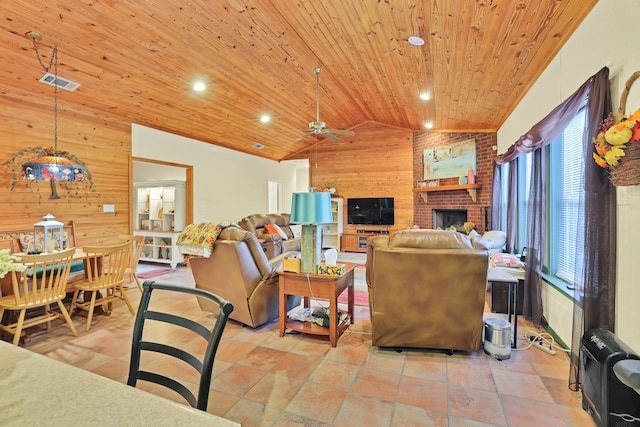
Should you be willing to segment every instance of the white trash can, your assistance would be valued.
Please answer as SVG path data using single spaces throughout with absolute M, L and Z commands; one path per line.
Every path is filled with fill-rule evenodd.
M 484 322 L 484 352 L 489 355 L 499 360 L 509 359 L 511 356 L 511 324 L 506 320 L 499 318 L 487 318 Z

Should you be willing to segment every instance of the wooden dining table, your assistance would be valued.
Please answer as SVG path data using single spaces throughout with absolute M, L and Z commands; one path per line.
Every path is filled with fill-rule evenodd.
M 72 366 L 10 344 L 0 340 L 0 352 L 2 359 L 0 366 L 0 424 L 16 426 L 22 425 L 73 426 L 99 425 L 104 426 L 180 426 L 210 426 L 239 427 L 239 423 L 155 395 Z

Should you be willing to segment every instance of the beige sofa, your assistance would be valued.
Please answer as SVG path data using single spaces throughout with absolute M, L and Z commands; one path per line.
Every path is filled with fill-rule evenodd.
M 301 250 L 301 238 L 298 233 L 294 233 L 293 225 L 290 224 L 290 214 L 282 213 L 284 214 L 269 214 L 265 215 L 259 214 L 253 214 L 246 217 L 239 221 L 238 225 L 244 229 L 254 234 L 258 239 L 264 251 L 268 258 L 272 258 L 284 252 Z M 268 224 L 275 224 L 281 229 L 284 235 L 274 234 L 268 232 L 264 227 Z
M 418 230 L 402 230 L 389 235 L 374 236 L 368 239 L 367 248 L 366 279 L 368 287 L 372 329 L 372 345 L 383 347 L 433 348 L 437 349 L 475 351 L 481 349 L 484 323 L 483 319 L 489 259 L 486 249 L 479 241 L 475 248 L 468 236 L 454 231 Z

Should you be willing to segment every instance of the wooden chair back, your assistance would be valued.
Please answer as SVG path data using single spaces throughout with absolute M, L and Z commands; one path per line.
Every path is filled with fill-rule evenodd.
M 132 276 L 141 292 L 142 290 L 142 286 L 136 274 L 140 256 L 142 252 L 143 246 L 144 236 L 138 235 L 131 235 L 121 234 L 117 236 L 121 240 L 127 241 L 131 241 L 133 246 L 132 247 L 130 259 L 129 264 L 125 270 L 125 275 L 129 275 L 130 279 Z
M 21 263 L 27 265 L 27 269 L 21 274 L 12 271 L 12 287 L 14 300 L 17 307 L 24 308 L 40 307 L 64 298 L 66 294 L 65 290 L 75 248 L 55 253 L 34 255 L 21 255 Z
M 108 246 L 84 246 L 83 251 L 86 255 L 87 280 L 89 285 L 88 290 L 97 290 L 109 288 L 123 284 L 125 272 L 130 263 L 132 244 L 131 240 L 126 242 Z
M 26 270 L 22 272 L 11 271 L 11 287 L 12 295 L 7 295 L 0 298 L 0 320 L 6 310 L 19 311 L 15 322 L 11 320 L 4 324 L 0 324 L 0 329 L 13 335 L 13 344 L 18 345 L 20 341 L 22 330 L 34 326 L 44 323 L 50 328 L 52 320 L 59 318 L 64 319 L 73 335 L 77 336 L 76 330 L 62 301 L 66 295 L 66 287 L 75 249 L 71 248 L 57 253 L 33 255 L 21 255 L 21 262 L 27 266 Z M 44 307 L 44 314 L 26 317 L 27 310 Z M 50 305 L 54 303 L 58 304 L 59 312 L 50 310 Z

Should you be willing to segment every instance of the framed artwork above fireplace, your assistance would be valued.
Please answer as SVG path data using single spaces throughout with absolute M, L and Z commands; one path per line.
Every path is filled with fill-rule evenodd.
M 446 178 L 466 177 L 470 168 L 476 173 L 476 148 L 475 139 L 472 138 L 444 146 L 427 148 L 423 152 L 423 158 L 424 180 L 432 180 Z

